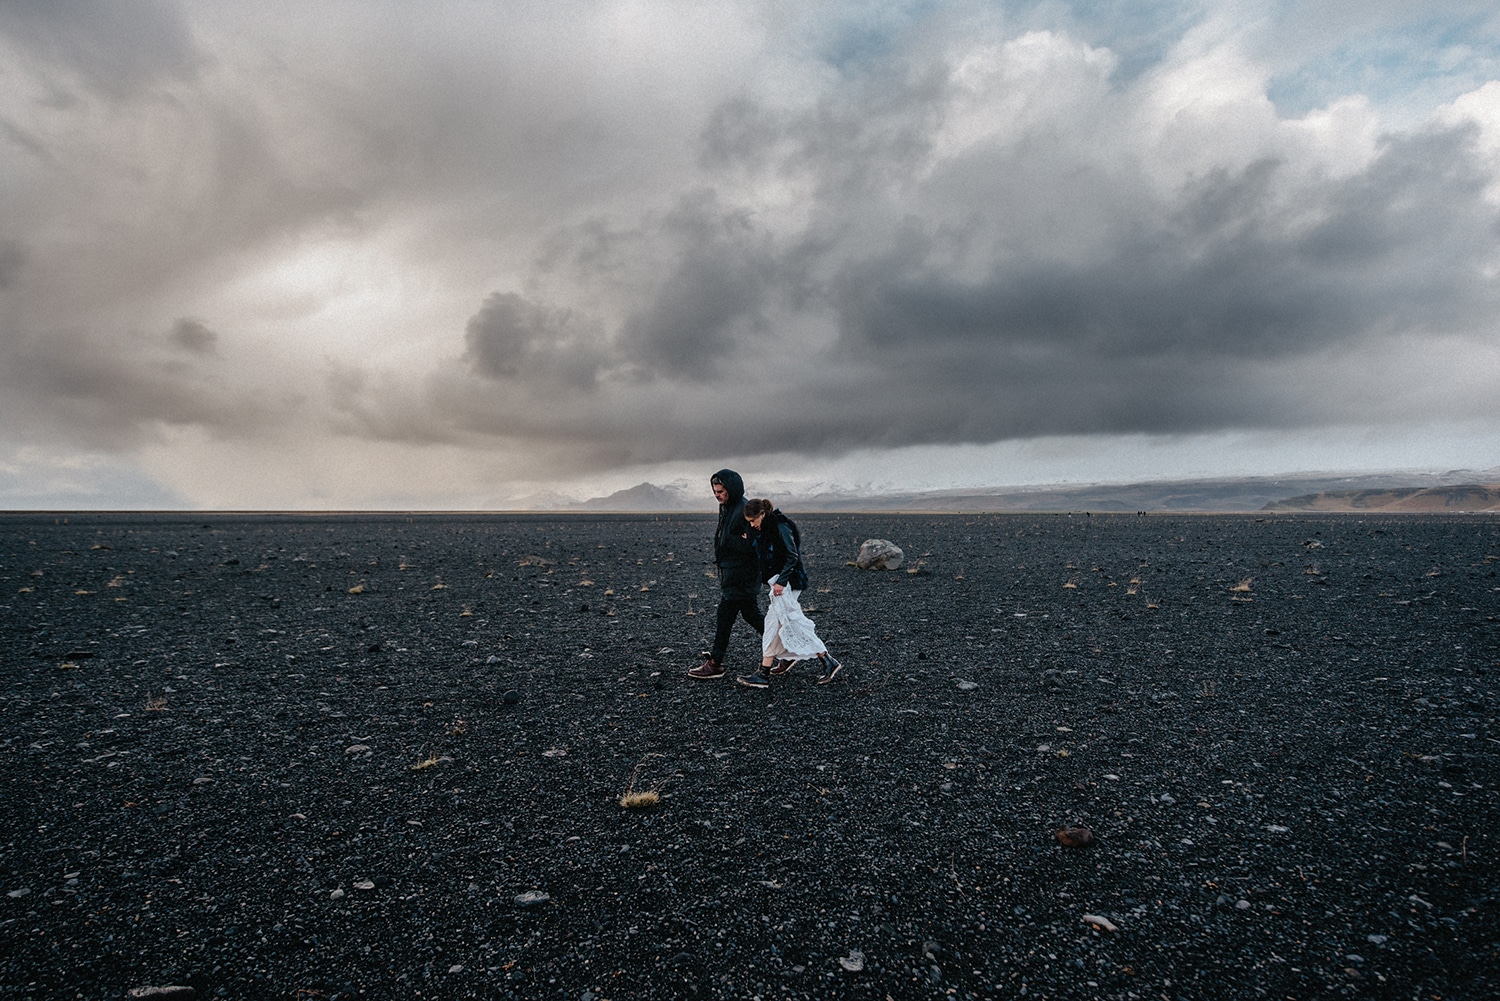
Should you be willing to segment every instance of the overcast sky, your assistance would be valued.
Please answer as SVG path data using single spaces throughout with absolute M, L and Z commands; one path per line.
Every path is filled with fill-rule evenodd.
M 1493 0 L 886 2 L 504 2 L 4 0 L 0 4 L 0 507 L 499 508 L 550 490 L 587 498 L 640 482 L 700 481 L 725 464 L 757 482 L 903 489 L 1304 471 L 1500 466 L 1500 17 Z

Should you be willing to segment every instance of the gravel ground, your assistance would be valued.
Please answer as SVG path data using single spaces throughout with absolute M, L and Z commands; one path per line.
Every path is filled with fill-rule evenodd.
M 1492 998 L 1500 996 L 1500 724 L 1500 520 L 1488 517 L 801 516 L 814 581 L 803 602 L 847 670 L 827 687 L 801 667 L 763 692 L 685 678 L 712 634 L 711 517 L 99 515 L 0 515 L 0 998 L 118 998 L 143 985 L 189 985 L 200 998 L 1033 998 Z M 861 572 L 849 563 L 867 537 L 891 538 L 909 555 L 901 571 Z M 759 648 L 741 623 L 730 651 L 731 671 L 751 668 Z M 1068 824 L 1092 829 L 1092 847 L 1065 847 L 1054 835 Z M 659 793 L 655 807 L 622 809 L 629 789 Z

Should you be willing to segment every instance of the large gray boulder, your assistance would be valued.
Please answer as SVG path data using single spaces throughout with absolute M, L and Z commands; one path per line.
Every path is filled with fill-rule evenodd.
M 900 568 L 904 560 L 904 553 L 902 549 L 890 541 L 882 539 L 869 539 L 862 543 L 855 563 L 862 570 L 894 570 Z

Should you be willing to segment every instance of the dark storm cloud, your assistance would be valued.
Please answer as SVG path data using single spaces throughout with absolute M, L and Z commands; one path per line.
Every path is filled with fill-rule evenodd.
M 202 62 L 189 30 L 173 5 L 153 0 L 8 0 L 0 5 L 0 33 L 10 37 L 21 52 L 68 73 L 94 91 L 116 99 L 128 97 L 163 80 L 191 78 Z M 67 81 L 54 79 L 54 85 L 65 89 Z
M 476 374 L 493 379 L 516 378 L 556 380 L 572 388 L 587 390 L 594 384 L 609 358 L 599 347 L 599 335 L 587 319 L 572 311 L 534 302 L 518 294 L 509 292 L 490 295 L 466 327 L 467 356 Z
M 0 291 L 11 288 L 24 267 L 27 257 L 25 250 L 20 244 L 14 241 L 0 239 Z
M 212 354 L 217 351 L 218 335 L 201 322 L 193 319 L 184 318 L 176 321 L 169 334 L 169 342 L 180 349 L 197 354 Z
M 1050 355 L 1060 373 L 1082 357 L 1119 361 L 1167 356 L 1281 359 L 1312 353 L 1336 343 L 1395 330 L 1472 328 L 1493 316 L 1497 289 L 1479 267 L 1497 248 L 1496 211 L 1483 200 L 1485 177 L 1478 169 L 1470 130 L 1456 130 L 1391 141 L 1367 171 L 1351 179 L 1320 183 L 1291 213 L 1274 203 L 1277 163 L 1261 162 L 1234 176 L 1221 172 L 1189 186 L 1176 209 L 1133 227 L 1104 251 L 1076 261 L 993 262 L 984 280 L 957 284 L 931 261 L 933 241 L 907 238 L 887 256 L 850 262 L 834 284 L 844 352 L 853 355 L 899 358 L 921 369 L 921 359 L 961 349 L 977 375 L 994 376 L 1009 366 L 1015 353 Z
M 1486 203 L 1470 132 L 1459 130 L 1390 141 L 1367 171 L 1342 181 L 1323 181 L 1290 208 L 1275 203 L 1276 164 L 1260 163 L 1235 176 L 1220 174 L 1191 185 L 1176 208 L 1081 260 L 993 263 L 978 282 L 955 282 L 931 262 L 931 242 L 909 239 L 887 256 L 849 262 L 833 284 L 840 336 L 835 358 L 865 361 L 885 387 L 873 396 L 902 391 L 925 402 L 923 410 L 870 426 L 884 444 L 949 441 L 981 442 L 1041 434 L 1092 432 L 1200 432 L 1232 427 L 1296 426 L 1329 418 L 1316 401 L 1288 398 L 1277 387 L 1289 369 L 1312 364 L 1325 352 L 1377 345 L 1385 336 L 1459 333 L 1492 338 L 1500 291 L 1482 269 L 1499 248 L 1495 207 Z M 1344 400 L 1350 414 L 1379 419 L 1380 400 Z
M 1129 186 L 1117 192 L 1098 228 L 1107 238 L 1035 259 L 1020 251 L 1040 235 L 1007 233 L 1004 219 L 981 213 L 964 239 L 860 185 L 819 186 L 821 218 L 840 218 L 847 232 L 774 236 L 750 216 L 708 209 L 707 198 L 639 237 L 641 247 L 675 262 L 642 290 L 645 305 L 625 318 L 612 338 L 601 328 L 582 338 L 566 329 L 578 319 L 528 306 L 516 296 L 494 296 L 469 325 L 469 353 L 477 371 L 500 380 L 579 366 L 589 372 L 631 370 L 643 394 L 703 404 L 684 420 L 681 407 L 638 407 L 624 386 L 596 397 L 552 397 L 569 410 L 567 437 L 595 420 L 600 440 L 615 438 L 638 460 L 712 456 L 746 449 L 746 415 L 753 414 L 757 436 L 783 449 L 831 453 L 859 447 L 990 442 L 1041 435 L 1106 432 L 1191 433 L 1233 428 L 1294 428 L 1332 419 L 1384 419 L 1384 401 L 1354 393 L 1306 394 L 1307 372 L 1333 353 L 1377 348 L 1386 337 L 1442 335 L 1491 337 L 1500 291 L 1483 269 L 1500 248 L 1497 212 L 1484 196 L 1486 179 L 1470 128 L 1388 138 L 1366 168 L 1346 177 L 1297 182 L 1275 158 L 1192 179 L 1166 199 Z M 817 345 L 786 337 L 779 324 L 830 324 L 837 336 Z M 915 203 L 945 196 L 934 181 L 908 194 Z M 709 126 L 723 152 L 725 118 Z M 741 104 L 733 116 L 756 118 Z
M 767 235 L 757 230 L 747 212 L 724 210 L 710 192 L 701 192 L 684 199 L 663 221 L 660 238 L 673 248 L 671 264 L 643 307 L 625 318 L 621 333 L 621 348 L 632 362 L 650 371 L 671 377 L 706 378 L 718 372 L 723 361 L 754 342 L 756 333 L 764 328 L 763 306 L 777 279 L 778 262 Z
M 1272 60 L 1280 14 L 1246 27 L 1240 7 L 1223 4 L 833 3 L 411 5 L 394 0 L 326 0 L 297 4 L 0 1 L 0 173 L 0 406 L 7 428 L 56 443 L 289 438 L 347 456 L 352 475 L 379 476 L 381 443 L 452 448 L 456 469 L 481 454 L 548 478 L 564 454 L 577 467 L 779 450 L 831 453 L 868 446 L 988 442 L 1074 432 L 1191 432 L 1472 416 L 1500 421 L 1500 403 L 1446 391 L 1481 368 L 1456 361 L 1468 344 L 1496 359 L 1496 132 L 1492 90 L 1420 100 L 1394 126 L 1356 93 L 1294 121 L 1266 97 L 1267 80 L 1296 60 Z M 1437 361 L 1397 393 L 1386 392 L 1431 339 Z M 1479 130 L 1414 131 L 1413 120 L 1456 121 L 1477 118 Z M 1362 25 L 1366 5 L 1340 3 Z
M 0 385 L 5 387 L 4 424 L 13 434 L 39 423 L 63 431 L 94 448 L 128 447 L 156 440 L 166 428 L 194 428 L 230 438 L 284 420 L 296 406 L 290 398 L 254 392 L 236 384 L 206 356 L 212 355 L 212 333 L 185 320 L 164 340 L 131 335 L 111 339 L 79 330 L 26 337 L 9 331 L 0 340 L 4 364 L 0 366 Z
M 466 357 L 475 373 L 490 378 L 540 378 L 586 389 L 602 378 L 707 381 L 744 362 L 767 323 L 767 308 L 806 293 L 802 283 L 791 269 L 799 255 L 777 250 L 770 235 L 757 228 L 748 212 L 723 207 L 710 190 L 688 193 L 669 211 L 651 215 L 628 233 L 585 227 L 566 250 L 570 268 L 595 285 L 630 272 L 632 295 L 615 332 L 607 333 L 603 323 L 582 311 L 550 305 L 512 291 L 489 296 L 466 328 Z

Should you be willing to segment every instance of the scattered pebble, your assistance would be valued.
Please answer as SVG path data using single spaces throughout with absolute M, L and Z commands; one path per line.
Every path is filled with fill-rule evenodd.
M 1089 924 L 1103 931 L 1113 933 L 1119 930 L 1117 926 L 1107 918 L 1102 916 L 1090 913 L 1085 913 L 1081 919 L 1083 923 Z
M 1088 827 L 1078 826 L 1066 826 L 1056 831 L 1056 840 L 1066 847 L 1081 848 L 1092 846 L 1096 841 L 1094 833 Z

